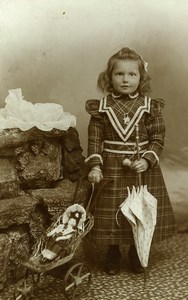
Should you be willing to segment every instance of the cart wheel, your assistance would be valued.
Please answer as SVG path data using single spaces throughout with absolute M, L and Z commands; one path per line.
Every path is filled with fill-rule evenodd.
M 34 288 L 33 284 L 27 282 L 26 278 L 25 280 L 21 280 L 23 281 L 17 283 L 15 287 L 14 292 L 13 299 L 16 300 L 27 300 L 31 299 L 32 295 L 33 297 Z
M 76 264 L 75 264 L 69 269 L 65 275 L 64 280 L 64 290 L 65 294 L 68 299 L 77 300 L 79 300 L 81 296 L 82 296 L 87 293 L 89 287 L 91 282 L 91 274 L 90 270 L 88 266 L 82 263 L 78 263 Z

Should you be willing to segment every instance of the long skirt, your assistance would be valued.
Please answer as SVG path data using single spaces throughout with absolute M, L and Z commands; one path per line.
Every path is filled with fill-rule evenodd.
M 125 200 L 128 195 L 127 186 L 131 189 L 133 185 L 137 187 L 139 185 L 138 174 L 133 170 L 127 167 L 124 167 L 122 163 L 123 159 L 122 155 L 116 154 L 110 154 L 104 153 L 103 162 L 103 174 L 105 179 L 111 179 L 112 181 L 105 185 L 100 194 L 99 198 L 96 200 L 94 214 L 94 226 L 89 234 L 89 238 L 93 243 L 104 245 L 117 244 L 121 245 L 134 243 L 132 230 L 130 225 L 121 211 L 117 214 L 120 204 Z M 157 200 L 157 222 L 154 233 L 152 243 L 156 243 L 168 238 L 176 233 L 176 227 L 174 215 L 160 167 L 160 166 L 153 168 L 148 168 L 148 170 L 141 175 L 142 181 L 142 185 L 147 185 L 148 190 Z

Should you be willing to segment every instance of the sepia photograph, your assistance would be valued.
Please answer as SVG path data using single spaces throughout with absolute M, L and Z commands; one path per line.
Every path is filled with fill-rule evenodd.
M 145 300 L 184 300 L 188 299 L 188 122 L 188 1 L 182 0 L 0 0 L 0 199 L 0 300 L 7 300 Z

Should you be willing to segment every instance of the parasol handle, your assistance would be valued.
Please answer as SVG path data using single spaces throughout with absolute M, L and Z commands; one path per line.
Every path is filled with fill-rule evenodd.
M 142 268 L 144 269 L 144 289 L 148 288 L 147 287 L 148 271 L 148 268 L 146 267 Z
M 140 159 L 139 148 L 139 125 L 137 124 L 135 125 L 136 139 L 136 145 L 137 157 L 138 161 Z M 139 173 L 138 176 L 139 183 L 139 187 L 141 187 L 141 173 Z

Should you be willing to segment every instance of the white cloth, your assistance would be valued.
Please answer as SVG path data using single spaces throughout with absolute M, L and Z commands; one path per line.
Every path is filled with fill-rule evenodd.
M 63 111 L 63 107 L 61 105 L 53 103 L 39 103 L 33 104 L 23 99 L 22 93 L 21 89 L 16 89 L 14 90 L 9 90 L 9 94 L 5 101 L 6 104 L 4 108 L 0 109 L 0 130 L 10 128 L 18 128 L 24 131 L 31 129 L 32 127 L 36 127 L 43 131 L 49 131 L 53 129 L 53 128 L 61 130 L 66 130 L 70 127 L 76 127 L 76 117 L 68 113 Z

